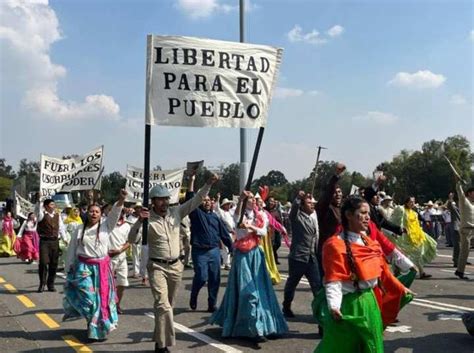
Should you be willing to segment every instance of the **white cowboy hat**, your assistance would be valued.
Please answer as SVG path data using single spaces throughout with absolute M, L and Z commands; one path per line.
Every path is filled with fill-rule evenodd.
M 234 203 L 233 201 L 228 199 L 229 198 L 224 198 L 221 203 L 221 207 L 222 206 L 226 204 L 230 204 L 228 203 L 232 204 Z
M 433 206 L 434 204 L 430 199 L 428 202 L 423 205 L 427 206 Z

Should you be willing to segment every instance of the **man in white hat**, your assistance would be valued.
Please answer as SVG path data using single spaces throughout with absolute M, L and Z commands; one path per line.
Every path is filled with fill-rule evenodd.
M 434 204 L 430 199 L 428 202 L 423 205 L 427 208 L 422 212 L 423 224 L 423 230 L 432 237 L 434 238 L 434 233 L 433 229 L 432 216 L 433 216 L 435 212 L 434 207 L 433 209 Z
M 180 254 L 180 225 L 183 218 L 201 205 L 202 201 L 208 194 L 211 187 L 219 179 L 215 174 L 210 177 L 205 186 L 200 189 L 193 198 L 178 206 L 169 207 L 170 193 L 164 185 L 156 185 L 150 191 L 149 195 L 152 205 L 152 210 L 142 209 L 139 219 L 132 228 L 129 235 L 129 243 L 135 243 L 144 218 L 149 218 L 148 231 L 149 259 L 147 266 L 152 293 L 154 298 L 155 330 L 154 334 L 155 352 L 169 352 L 167 347 L 176 345 L 173 312 L 173 307 L 179 285 L 181 281 L 184 264 L 179 260 Z
M 390 221 L 392 215 L 394 210 L 393 205 L 393 200 L 391 196 L 390 195 L 386 195 L 381 201 L 380 205 L 378 209 L 381 214 L 385 220 Z

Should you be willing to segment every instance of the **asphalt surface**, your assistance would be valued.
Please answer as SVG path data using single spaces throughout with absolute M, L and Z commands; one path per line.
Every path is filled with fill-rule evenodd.
M 149 288 L 141 285 L 138 279 L 130 279 L 131 286 L 126 290 L 122 306 L 125 312 L 120 316 L 118 329 L 112 332 L 105 342 L 92 342 L 87 339 L 85 319 L 62 322 L 62 278 L 57 278 L 58 293 L 36 293 L 38 283 L 37 266 L 26 264 L 15 258 L 0 258 L 0 352 L 45 352 L 49 353 L 66 352 L 153 352 L 152 332 L 154 327 L 152 294 Z M 474 353 L 474 338 L 468 335 L 460 319 L 463 311 L 474 311 L 474 266 L 468 266 L 466 272 L 471 274 L 471 280 L 460 280 L 455 277 L 450 256 L 452 250 L 440 246 L 438 259 L 426 267 L 426 272 L 434 276 L 428 280 L 416 280 L 412 287 L 417 294 L 417 298 L 400 312 L 398 325 L 389 327 L 384 334 L 386 353 Z M 311 353 L 320 340 L 311 312 L 312 294 L 304 278 L 298 287 L 293 306 L 296 318 L 288 320 L 290 331 L 287 336 L 261 344 L 259 349 L 252 343 L 242 339 L 224 339 L 220 338 L 221 328 L 206 324 L 210 315 L 207 311 L 207 287 L 201 291 L 196 312 L 188 308 L 193 269 L 186 269 L 175 309 L 175 323 L 177 335 L 177 345 L 171 348 L 171 352 L 200 352 L 204 353 L 233 352 L 282 352 Z M 287 259 L 288 249 L 283 246 L 279 251 L 281 258 L 280 270 L 283 278 L 287 275 Z M 228 272 L 223 270 L 219 303 L 224 293 Z M 284 281 L 275 287 L 278 300 L 282 302 Z M 470 261 L 474 263 L 474 251 L 470 250 Z

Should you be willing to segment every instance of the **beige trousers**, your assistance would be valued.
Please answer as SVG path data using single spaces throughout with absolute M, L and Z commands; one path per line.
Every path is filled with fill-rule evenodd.
M 473 236 L 474 236 L 474 229 L 468 229 L 464 228 L 460 230 L 460 254 L 459 252 L 457 271 L 464 273 L 469 254 L 470 246 L 470 241 Z
M 173 307 L 179 285 L 181 281 L 183 269 L 183 263 L 179 261 L 171 265 L 155 263 L 150 260 L 148 264 L 148 269 L 150 286 L 154 297 L 154 306 L 155 324 L 154 339 L 159 348 L 169 347 L 175 345 L 175 334 L 173 314 Z

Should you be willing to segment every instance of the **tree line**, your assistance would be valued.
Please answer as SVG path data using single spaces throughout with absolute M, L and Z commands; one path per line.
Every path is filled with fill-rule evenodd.
M 387 193 L 394 196 L 396 201 L 401 202 L 408 196 L 416 196 L 421 203 L 429 200 L 446 199 L 449 192 L 454 190 L 455 180 L 445 156 L 451 161 L 463 179 L 470 183 L 474 180 L 474 156 L 468 139 L 460 135 L 456 135 L 441 141 L 433 140 L 423 143 L 421 150 L 414 151 L 403 150 L 390 161 L 386 161 L 377 165 L 376 170 L 383 171 L 387 179 L 384 188 Z M 252 191 L 257 192 L 259 186 L 268 185 L 270 189 L 270 194 L 282 202 L 293 199 L 299 190 L 311 191 L 314 183 L 314 195 L 316 199 L 335 171 L 336 161 L 320 161 L 318 165 L 315 179 L 315 169 L 305 178 L 291 182 L 288 181 L 283 173 L 276 169 L 254 180 L 252 184 Z M 40 170 L 39 162 L 22 159 L 17 171 L 1 157 L 0 162 L 0 201 L 12 196 L 12 189 L 16 189 L 21 194 L 25 196 L 38 190 Z M 233 163 L 220 169 L 221 178 L 212 192 L 211 197 L 219 191 L 223 197 L 229 198 L 239 194 L 239 182 L 240 168 L 238 163 Z M 113 202 L 120 189 L 125 186 L 125 179 L 120 172 L 115 171 L 103 176 L 101 186 L 101 194 L 103 199 L 108 202 Z M 364 187 L 373 183 L 373 175 L 364 175 L 357 171 L 346 170 L 341 176 L 339 184 L 346 195 L 350 192 L 352 185 Z M 202 185 L 212 172 L 204 166 L 197 174 L 196 185 Z M 156 166 L 154 170 L 160 170 L 161 166 Z M 350 161 L 340 161 L 345 162 L 350 165 Z

